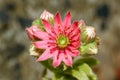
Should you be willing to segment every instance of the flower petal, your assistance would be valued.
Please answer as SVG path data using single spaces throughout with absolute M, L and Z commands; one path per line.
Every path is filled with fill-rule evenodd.
M 62 60 L 62 59 L 58 53 L 60 52 L 57 50 L 55 51 L 54 51 L 53 64 L 54 67 L 58 67 L 60 64 Z
M 78 28 L 78 21 L 74 21 L 76 22 L 73 22 L 72 27 L 74 30 L 77 26 Z
M 43 49 L 44 49 L 48 48 L 47 41 L 37 41 L 32 43 L 34 44 L 36 48 Z
M 69 36 L 69 38 L 71 38 L 75 37 L 80 36 L 80 29 L 79 28 L 75 28 L 77 29 L 73 30 Z
M 76 32 L 77 30 L 75 29 L 78 29 L 78 21 L 76 21 L 70 26 L 65 27 L 67 28 L 66 31 L 67 29 L 66 34 L 67 36 L 68 34 L 68 36 L 72 34 L 76 34 L 75 30 Z
M 72 66 L 72 57 L 68 49 L 68 52 L 66 52 L 66 48 L 65 50 L 60 50 L 60 53 L 59 53 L 62 60 L 67 66 Z
M 26 31 L 28 36 L 30 40 L 35 40 L 35 37 L 33 32 L 38 31 L 40 30 L 36 27 L 38 26 L 31 26 L 30 28 L 26 28 Z
M 73 50 L 72 52 L 74 56 L 72 57 L 75 57 L 79 55 L 80 54 L 79 50 L 75 49 L 77 50 Z
M 78 56 L 79 52 L 78 50 L 72 50 L 72 53 L 70 50 L 66 49 L 65 52 L 68 53 L 70 54 L 68 55 L 72 55 L 70 56 L 74 57 Z
M 42 61 L 46 60 L 54 55 L 50 53 L 49 49 L 47 49 L 43 52 L 45 53 L 41 53 L 43 54 L 35 61 Z
M 45 20 L 41 20 L 43 21 L 43 26 L 44 24 L 45 29 L 51 36 L 55 38 L 56 36 L 56 35 L 53 29 L 52 25 Z
M 57 12 L 54 19 L 54 27 L 57 27 L 61 25 L 62 23 L 61 18 L 59 12 Z
M 80 35 L 79 34 L 77 35 L 77 34 L 70 37 L 71 41 L 71 43 L 78 41 L 80 42 Z
M 46 31 L 49 33 L 51 33 L 52 29 L 52 25 L 47 22 L 47 21 L 43 19 L 42 21 Z
M 49 39 L 49 34 L 48 36 L 47 32 L 37 31 L 35 33 L 34 31 L 34 36 L 40 39 Z
M 70 54 L 68 53 L 70 52 L 66 52 L 66 54 L 64 54 L 63 62 L 68 66 L 71 66 L 72 68 L 72 58 Z
M 34 40 L 34 38 L 32 30 L 30 28 L 26 28 L 26 31 L 28 36 L 30 40 Z
M 80 45 L 80 41 L 76 41 L 71 43 L 75 48 L 78 48 Z
M 70 12 L 68 12 L 64 19 L 63 26 L 66 26 L 71 25 L 71 16 Z
M 72 33 L 73 34 L 69 36 L 77 35 L 75 34 L 80 35 L 80 28 L 78 26 L 78 22 L 76 20 L 72 25 L 72 30 L 73 28 Z

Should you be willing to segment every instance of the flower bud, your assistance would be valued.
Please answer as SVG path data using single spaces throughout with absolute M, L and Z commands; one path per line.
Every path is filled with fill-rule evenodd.
M 30 54 L 31 55 L 35 57 L 39 57 L 42 52 L 43 54 L 43 50 L 42 49 L 38 49 L 33 45 L 31 45 L 29 50 Z
M 26 28 L 27 36 L 28 34 L 29 39 L 33 41 L 37 39 L 34 35 L 34 32 L 40 30 L 36 27 L 38 26 L 31 26 L 30 28 Z
M 85 23 L 84 20 L 80 20 L 79 23 L 79 27 L 85 27 Z
M 85 27 L 82 31 L 81 29 L 82 32 L 81 33 L 81 38 L 82 42 L 90 42 L 94 40 L 96 36 L 96 33 L 94 28 L 90 26 Z
M 93 39 L 94 37 L 95 39 L 96 33 L 94 28 L 89 26 L 90 27 L 86 27 L 86 32 L 87 38 Z
M 45 10 L 44 10 L 42 14 L 40 15 L 40 19 L 44 19 L 48 21 L 48 20 L 53 19 L 54 19 L 54 15 L 51 13 Z
M 80 49 L 79 49 L 81 53 L 81 55 L 88 55 L 93 54 L 97 54 L 98 50 L 98 46 L 97 46 L 96 42 L 93 42 L 85 45 L 81 45 Z

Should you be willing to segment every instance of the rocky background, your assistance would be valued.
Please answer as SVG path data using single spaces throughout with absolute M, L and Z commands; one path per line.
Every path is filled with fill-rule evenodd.
M 81 19 L 85 20 L 86 24 L 89 25 L 94 26 L 98 35 L 100 38 L 101 44 L 100 42 L 99 53 L 95 57 L 100 60 L 100 64 L 93 68 L 99 78 L 98 80 L 120 80 L 120 29 L 120 0 L 0 0 L 0 80 L 42 80 L 41 78 L 41 74 L 44 68 L 41 64 L 35 62 L 35 60 L 33 57 L 29 56 L 29 48 L 30 42 L 25 32 L 25 28 L 31 25 L 32 21 L 40 16 L 40 15 L 44 9 L 45 9 L 55 14 L 56 11 L 59 11 L 64 17 L 64 15 L 68 10 L 71 11 L 72 17 L 73 20 L 77 19 Z

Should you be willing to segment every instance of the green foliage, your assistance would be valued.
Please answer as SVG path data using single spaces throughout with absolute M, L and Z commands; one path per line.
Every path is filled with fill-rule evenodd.
M 98 64 L 100 62 L 94 58 L 90 57 L 84 57 L 86 58 L 81 58 L 76 60 L 73 65 L 76 66 L 77 66 L 82 63 L 85 63 L 89 65 L 90 66 L 94 66 Z
M 80 66 L 78 66 L 73 69 L 72 70 L 72 76 L 73 76 L 79 80 L 97 80 L 97 77 L 96 76 L 88 64 L 84 63 L 80 64 L 78 65 Z
M 52 79 L 53 80 L 97 80 L 97 78 L 93 71 L 92 70 L 90 66 L 93 66 L 99 63 L 98 62 L 96 59 L 89 57 L 86 58 L 82 58 L 77 60 L 73 63 L 73 67 L 68 67 L 64 69 L 65 65 L 60 65 L 59 67 L 55 68 L 51 65 L 53 64 L 50 64 L 49 60 L 45 61 L 40 62 L 50 70 L 52 71 L 54 75 Z M 42 80 L 51 80 L 49 78 L 45 78 Z

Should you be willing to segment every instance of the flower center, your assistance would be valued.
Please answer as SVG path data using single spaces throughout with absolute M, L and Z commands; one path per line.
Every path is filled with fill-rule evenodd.
M 63 49 L 63 48 L 67 47 L 67 46 L 69 43 L 69 39 L 64 35 L 59 35 L 56 42 L 57 42 L 58 47 Z

